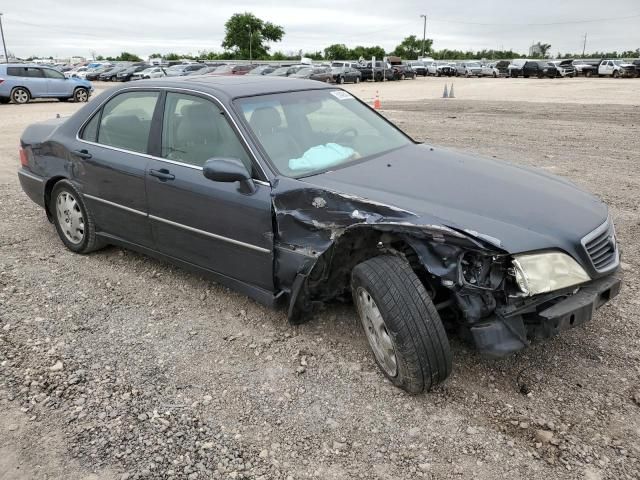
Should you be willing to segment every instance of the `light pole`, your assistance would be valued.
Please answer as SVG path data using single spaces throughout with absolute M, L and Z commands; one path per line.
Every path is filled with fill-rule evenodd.
M 424 22 L 423 27 L 423 32 L 422 51 L 422 57 L 424 57 L 425 53 L 426 32 L 426 25 L 427 15 L 425 14 L 421 14 L 420 17 L 423 18 Z
M 252 33 L 251 26 L 252 25 L 248 24 L 245 26 L 248 28 L 249 32 L 249 46 L 250 60 L 250 64 L 252 64 Z
M 7 51 L 6 46 L 3 29 L 2 24 L 2 18 L 3 14 L 1 12 L 0 15 L 0 34 L 2 38 L 3 48 L 4 49 L 5 63 L 9 63 L 9 59 Z

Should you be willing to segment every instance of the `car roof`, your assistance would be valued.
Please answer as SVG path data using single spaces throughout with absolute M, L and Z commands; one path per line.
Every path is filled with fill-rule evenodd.
M 269 77 L 261 76 L 257 78 L 253 76 L 248 77 L 224 76 L 197 76 L 171 77 L 154 80 L 145 80 L 144 86 L 151 87 L 186 89 L 193 90 L 197 92 L 213 94 L 217 97 L 224 97 L 231 99 L 240 97 L 316 89 L 333 89 L 337 87 L 311 80 L 296 79 L 285 77 Z M 125 84 L 115 89 L 126 89 L 128 84 Z

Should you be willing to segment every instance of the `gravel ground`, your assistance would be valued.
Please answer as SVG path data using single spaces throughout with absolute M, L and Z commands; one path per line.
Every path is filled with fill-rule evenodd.
M 385 113 L 417 139 L 543 168 L 571 179 L 610 203 L 624 251 L 625 286 L 619 297 L 602 308 L 591 323 L 503 360 L 485 360 L 453 338 L 454 372 L 450 380 L 430 394 L 410 396 L 390 385 L 377 370 L 351 306 L 331 305 L 302 326 L 288 326 L 285 312 L 269 310 L 225 288 L 161 262 L 114 247 L 83 257 L 65 250 L 41 210 L 22 193 L 15 177 L 18 135 L 27 123 L 76 109 L 74 104 L 44 103 L 0 108 L 0 339 L 0 479 L 132 479 L 137 478 L 392 479 L 496 478 L 519 479 L 640 479 L 640 351 L 638 307 L 640 152 L 637 148 L 639 106 L 426 100 L 419 102 L 384 102 Z

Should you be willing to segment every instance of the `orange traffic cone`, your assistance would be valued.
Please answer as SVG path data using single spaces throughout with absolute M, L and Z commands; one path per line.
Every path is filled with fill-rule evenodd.
M 378 91 L 376 91 L 376 95 L 374 100 L 374 104 L 373 105 L 374 109 L 381 109 L 381 104 Z

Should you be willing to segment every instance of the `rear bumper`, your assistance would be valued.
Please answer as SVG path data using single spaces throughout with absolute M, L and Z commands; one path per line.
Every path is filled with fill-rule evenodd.
M 45 179 L 23 168 L 21 168 L 18 172 L 19 181 L 23 190 L 32 201 L 44 208 L 44 197 Z
M 484 320 L 470 328 L 471 336 L 477 348 L 481 353 L 491 356 L 502 356 L 512 353 L 528 346 L 532 340 L 552 337 L 565 330 L 579 326 L 591 320 L 596 310 L 619 294 L 623 282 L 615 273 L 605 277 L 593 281 L 581 287 L 578 292 L 556 302 L 551 305 L 547 302 L 533 311 L 505 318 L 494 315 Z

